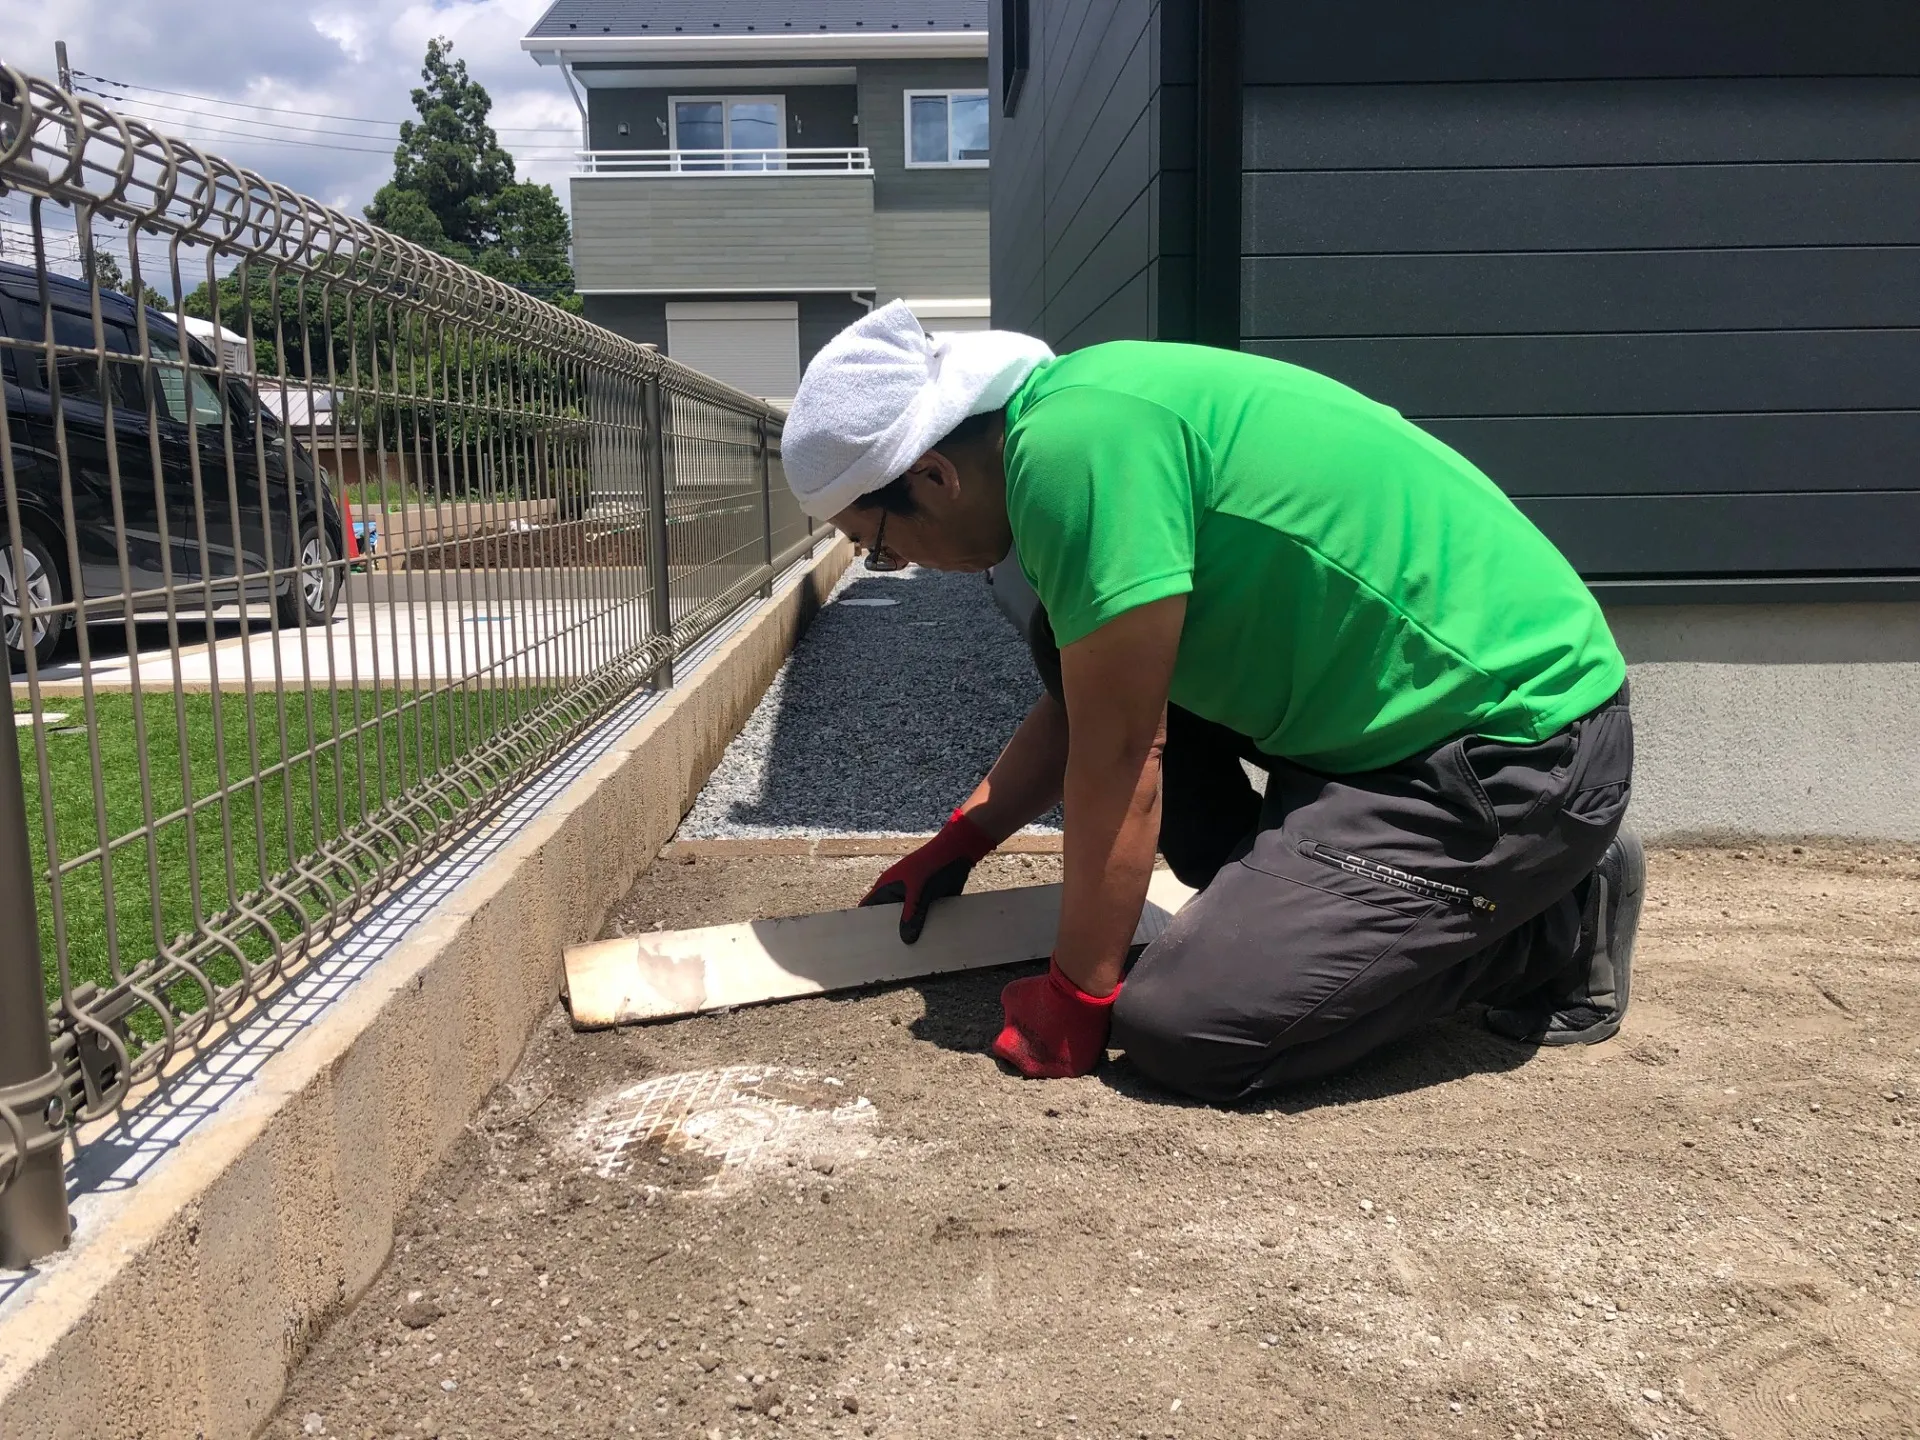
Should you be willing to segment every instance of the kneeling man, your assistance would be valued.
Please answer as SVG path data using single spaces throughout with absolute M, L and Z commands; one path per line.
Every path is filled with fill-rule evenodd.
M 1557 550 L 1474 465 L 1388 408 L 1312 371 L 1231 351 L 1157 342 L 1109 342 L 1055 358 L 1041 341 L 1000 331 L 928 335 L 900 302 L 877 309 L 835 338 L 808 367 L 784 432 L 783 466 L 802 507 L 864 546 L 870 566 L 981 570 L 1016 554 L 1042 605 L 1029 635 L 1046 688 L 989 773 L 932 841 L 884 872 L 869 900 L 903 900 L 902 938 L 916 939 L 933 900 L 959 892 L 972 865 L 1018 829 L 1064 800 L 1064 900 L 1050 972 L 1008 985 L 996 1055 L 1029 1077 L 1085 1074 L 1114 1043 L 1150 1078 L 1217 1103 L 1323 1075 L 1465 1004 L 1484 1003 L 1491 1028 L 1524 1044 L 1597 1043 L 1621 1026 L 1644 875 L 1640 846 L 1622 828 L 1633 758 L 1625 666 L 1595 599 Z M 1126 971 L 1156 849 L 1198 895 Z M 1263 796 L 1242 764 L 1266 771 Z

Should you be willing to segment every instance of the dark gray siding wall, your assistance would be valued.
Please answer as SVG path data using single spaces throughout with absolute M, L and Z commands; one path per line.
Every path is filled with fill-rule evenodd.
M 823 346 L 841 330 L 869 311 L 868 307 L 847 296 L 832 294 L 809 294 L 799 296 L 799 337 L 800 360 L 803 371 Z
M 659 295 L 619 295 L 589 294 L 582 297 L 584 318 L 638 343 L 655 345 L 664 353 L 667 347 L 667 330 L 665 312 L 667 297 Z
M 588 295 L 583 297 L 585 318 L 637 342 L 655 345 L 664 353 L 668 352 L 665 306 L 670 301 L 797 300 L 799 308 L 798 329 L 800 360 L 803 369 L 833 335 L 866 312 L 866 307 L 845 296 L 834 294 L 787 295 L 770 292 L 751 296 L 733 293 L 706 295 Z
M 670 148 L 668 108 L 670 96 L 692 96 L 710 94 L 779 94 L 785 97 L 787 144 L 795 148 L 850 148 L 861 144 L 855 124 L 857 92 L 854 86 L 757 86 L 745 81 L 729 87 L 619 88 L 588 88 L 587 95 L 590 138 L 594 150 L 664 150 Z M 618 135 L 619 124 L 627 123 L 630 134 Z
M 1242 323 L 1246 348 L 1321 369 L 1396 407 L 1486 468 L 1591 579 L 1640 582 L 1920 575 L 1920 78 L 1882 73 L 1920 63 L 1920 6 L 1707 4 L 1683 27 L 1641 3 L 1569 5 L 1524 25 L 1513 5 L 1428 6 L 1396 2 L 1331 7 L 1249 7 L 1244 140 Z
M 994 117 L 992 267 L 994 324 L 1038 334 L 1062 351 L 1114 338 L 1188 338 L 1191 330 L 1193 31 L 1191 0 L 1061 0 L 1034 5 L 1029 77 L 1012 118 Z M 990 69 L 998 77 L 1000 36 L 995 34 Z

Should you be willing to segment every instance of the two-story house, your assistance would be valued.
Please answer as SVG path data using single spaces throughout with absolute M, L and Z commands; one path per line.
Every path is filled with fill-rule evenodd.
M 559 67 L 581 111 L 582 155 L 570 187 L 576 278 L 588 318 L 755 394 L 779 401 L 792 396 L 804 365 L 831 335 L 876 303 L 904 297 L 929 329 L 985 328 L 989 311 L 987 0 L 555 0 L 521 44 L 539 64 Z

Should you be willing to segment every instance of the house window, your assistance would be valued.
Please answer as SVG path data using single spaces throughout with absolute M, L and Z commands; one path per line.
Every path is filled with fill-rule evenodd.
M 784 168 L 785 113 L 783 96 L 675 96 L 670 103 L 670 147 L 680 154 L 675 167 L 684 170 L 776 170 Z
M 988 162 L 988 94 L 983 89 L 954 91 L 909 91 L 905 93 L 907 144 L 906 164 L 910 168 L 938 166 L 984 167 Z

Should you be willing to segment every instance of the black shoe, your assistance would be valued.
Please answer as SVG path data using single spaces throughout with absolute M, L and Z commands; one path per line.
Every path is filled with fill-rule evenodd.
M 1601 1043 L 1617 1034 L 1629 1003 L 1632 953 L 1636 939 L 1645 883 L 1645 855 L 1637 835 L 1623 830 L 1613 839 L 1589 881 L 1574 961 L 1587 963 L 1584 977 L 1572 991 L 1546 1007 L 1524 1006 L 1488 1009 L 1485 1022 L 1493 1032 L 1522 1043 L 1548 1046 Z

